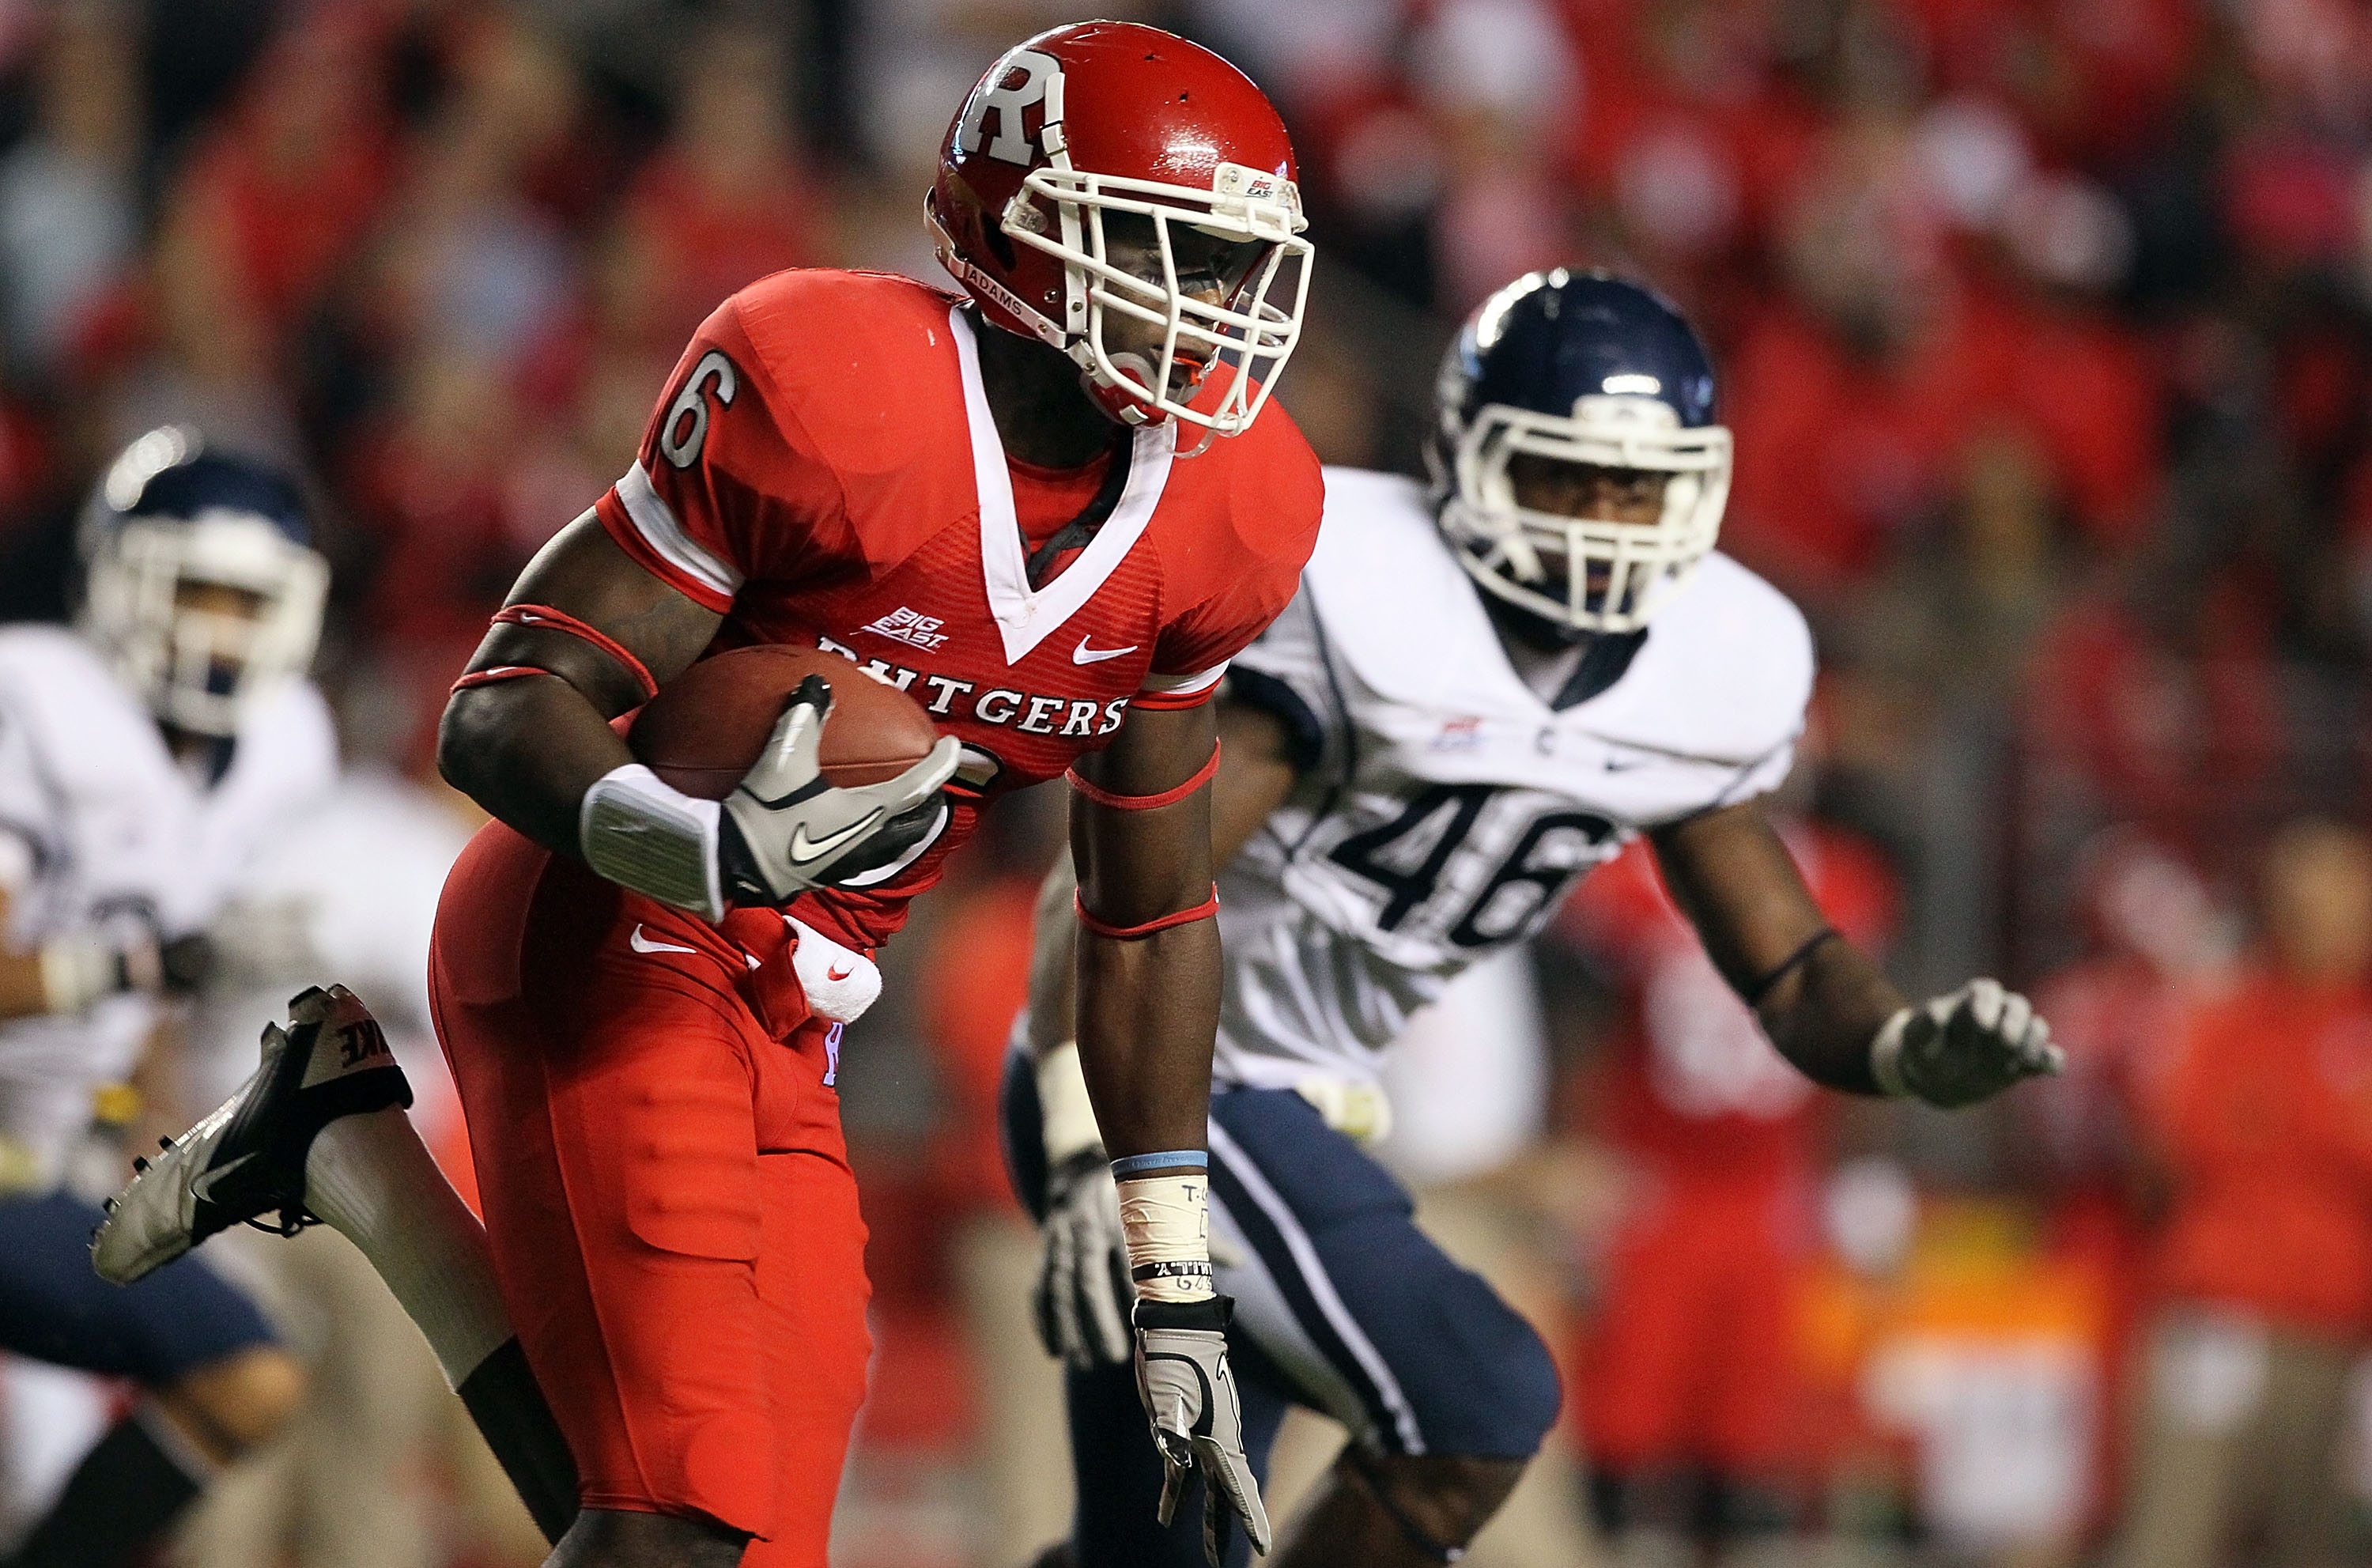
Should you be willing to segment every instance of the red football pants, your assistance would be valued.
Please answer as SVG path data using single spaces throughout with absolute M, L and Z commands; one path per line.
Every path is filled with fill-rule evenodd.
M 863 1228 L 828 1074 L 838 1037 L 808 1012 L 785 945 L 762 955 L 730 943 L 702 922 L 620 889 L 495 823 L 481 832 L 454 867 L 440 904 L 429 972 L 435 1018 L 463 1105 L 495 1265 L 512 1324 L 576 1456 L 585 1507 L 703 1516 L 754 1536 L 747 1568 L 824 1568 L 832 1504 L 869 1355 Z

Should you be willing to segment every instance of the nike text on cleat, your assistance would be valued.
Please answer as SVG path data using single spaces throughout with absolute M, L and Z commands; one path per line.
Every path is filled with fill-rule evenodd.
M 106 1216 L 91 1239 L 94 1268 L 111 1283 L 128 1285 L 233 1224 L 246 1222 L 289 1236 L 315 1220 L 305 1209 L 306 1159 L 320 1130 L 342 1117 L 412 1104 L 412 1092 L 377 1023 L 351 991 L 310 989 L 291 1002 L 289 1027 L 266 1026 L 258 1072 L 217 1109 L 150 1161 L 135 1161 L 135 1178 L 106 1203 Z
M 1072 657 L 1075 664 L 1082 666 L 1111 659 L 1137 650 L 1137 645 L 1108 649 L 1090 649 L 1090 637 L 1083 637 L 1074 651 Z
M 630 934 L 629 946 L 634 952 L 644 954 L 665 952 L 695 954 L 697 950 L 692 947 L 659 941 L 645 936 L 643 925 L 639 922 Z

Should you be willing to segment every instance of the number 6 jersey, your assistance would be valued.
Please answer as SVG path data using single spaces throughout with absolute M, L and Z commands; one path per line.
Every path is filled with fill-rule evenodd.
M 1473 585 L 1440 538 L 1420 487 L 1396 476 L 1329 469 L 1321 534 L 1291 607 L 1232 667 L 1235 698 L 1277 712 L 1293 733 L 1303 772 L 1293 795 L 1222 875 L 1220 923 L 1227 973 L 1215 1065 L 1222 1082 L 1285 1088 L 1314 1071 L 1372 1079 L 1377 1055 L 1461 968 L 1538 930 L 1576 881 L 1641 831 L 1770 791 L 1788 773 L 1813 675 L 1810 638 L 1799 612 L 1777 591 L 1726 556 L 1711 554 L 1642 633 L 1584 654 L 1581 679 L 1612 679 L 1582 700 L 1555 708 L 1517 674 Z

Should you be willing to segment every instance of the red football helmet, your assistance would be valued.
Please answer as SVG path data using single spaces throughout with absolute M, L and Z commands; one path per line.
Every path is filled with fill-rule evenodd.
M 1134 424 L 1175 418 L 1230 436 L 1250 425 L 1298 339 L 1310 261 L 1289 140 L 1278 114 L 1255 85 L 1215 53 L 1166 31 L 1130 23 L 1087 22 L 1048 30 L 1010 50 L 983 75 L 949 127 L 925 215 L 942 261 L 994 324 L 1060 347 L 1083 368 L 1092 394 L 1114 416 Z M 1212 362 L 1223 353 L 1233 361 L 1234 377 L 1214 408 L 1190 407 Z M 1112 318 L 1138 324 L 1123 332 L 1143 345 L 1108 349 L 1105 325 Z M 1270 298 L 1282 286 L 1292 257 L 1289 309 Z

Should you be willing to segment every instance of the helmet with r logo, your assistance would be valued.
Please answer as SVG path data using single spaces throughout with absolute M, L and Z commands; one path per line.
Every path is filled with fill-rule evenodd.
M 1230 436 L 1251 424 L 1299 336 L 1310 261 L 1290 143 L 1279 116 L 1257 87 L 1217 55 L 1173 34 L 1134 24 L 1089 22 L 1055 29 L 1016 46 L 987 70 L 950 125 L 925 213 L 942 261 L 994 325 L 1060 347 L 1081 366 L 1091 393 L 1112 416 L 1134 424 L 1175 419 Z M 1230 360 L 1228 378 L 1215 399 L 1199 395 L 1216 360 Z

